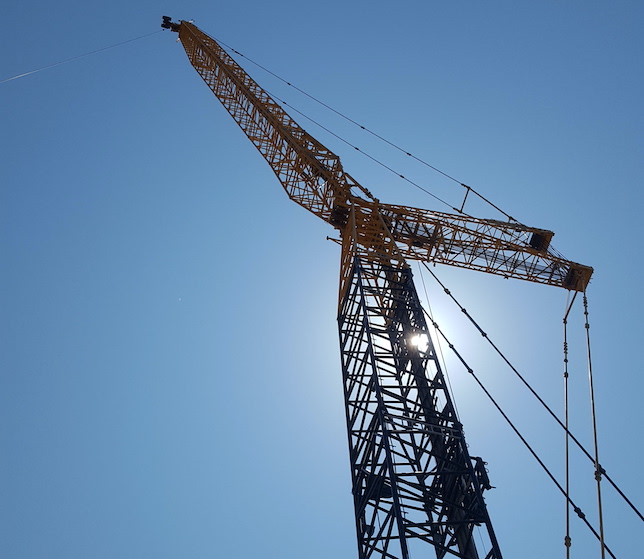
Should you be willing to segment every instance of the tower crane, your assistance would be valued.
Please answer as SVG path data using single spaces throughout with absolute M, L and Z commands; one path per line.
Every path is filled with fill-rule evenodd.
M 341 246 L 338 323 L 356 531 L 360 559 L 426 557 L 433 549 L 437 558 L 452 557 L 463 559 L 498 559 L 502 557 L 482 493 L 490 488 L 482 459 L 470 456 L 416 291 L 408 261 L 439 263 L 560 287 L 572 291 L 584 291 L 594 270 L 559 256 L 551 247 L 552 232 L 519 224 L 382 203 L 345 171 L 338 157 L 303 129 L 214 40 L 188 21 L 176 23 L 166 16 L 161 26 L 176 32 L 194 68 L 268 163 L 290 198 L 337 229 Z M 480 527 L 481 541 L 474 540 L 474 528 Z

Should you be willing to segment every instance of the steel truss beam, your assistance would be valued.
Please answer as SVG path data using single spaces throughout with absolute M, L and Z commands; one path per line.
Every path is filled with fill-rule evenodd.
M 377 558 L 405 559 L 427 557 L 433 547 L 437 558 L 454 557 L 465 559 L 500 559 L 501 555 L 481 493 L 487 484 L 481 459 L 473 459 L 469 456 L 462 431 L 431 341 L 409 268 L 355 257 L 352 272 L 340 303 L 338 317 L 357 533 L 360 559 Z M 473 531 L 478 525 L 485 544 L 476 546 Z
M 405 258 L 452 265 L 525 280 L 559 286 L 571 290 L 584 291 L 593 272 L 592 268 L 566 260 L 549 246 L 553 232 L 516 223 L 474 218 L 465 214 L 454 215 L 403 206 L 380 204 L 367 189 L 345 172 L 339 157 L 299 126 L 266 91 L 253 80 L 225 51 L 216 41 L 188 22 L 177 24 L 165 19 L 163 26 L 177 32 L 192 65 L 268 163 L 291 199 L 341 231 L 346 227 L 348 217 L 353 207 L 361 207 L 364 212 L 379 213 L 397 246 L 396 250 Z M 362 232 L 360 242 L 367 248 L 378 241 Z

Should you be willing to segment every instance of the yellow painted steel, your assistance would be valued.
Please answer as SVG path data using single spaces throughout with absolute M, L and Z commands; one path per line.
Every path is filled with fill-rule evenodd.
M 290 198 L 339 230 L 343 247 L 341 278 L 341 295 L 352 256 L 391 262 L 404 267 L 409 259 L 456 266 L 523 280 L 552 285 L 575 291 L 585 291 L 592 275 L 592 268 L 567 260 L 549 246 L 553 232 L 512 222 L 476 218 L 463 214 L 452 214 L 380 203 L 370 192 L 344 171 L 340 158 L 307 133 L 232 59 L 216 41 L 188 22 L 181 21 L 178 28 L 179 37 L 193 66 L 269 164 Z

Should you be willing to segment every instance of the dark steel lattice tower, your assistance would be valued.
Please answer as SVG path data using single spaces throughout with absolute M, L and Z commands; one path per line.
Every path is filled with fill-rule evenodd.
M 342 246 L 338 318 L 359 559 L 427 557 L 433 549 L 437 558 L 496 559 L 502 558 L 483 499 L 483 489 L 490 489 L 482 460 L 470 456 L 434 350 L 406 259 L 447 264 L 581 291 L 585 290 L 593 269 L 564 259 L 549 247 L 553 232 L 522 225 L 379 203 L 368 191 L 344 171 L 338 157 L 303 130 L 215 41 L 188 22 L 174 23 L 165 16 L 162 26 L 178 33 L 191 63 L 271 167 L 291 199 L 338 229 Z M 475 544 L 474 531 L 476 527 L 481 536 Z
M 357 530 L 361 557 L 385 557 L 408 558 L 412 549 L 433 546 L 438 558 L 449 556 L 470 559 L 478 558 L 472 531 L 479 525 L 486 532 L 489 548 L 483 552 L 482 557 L 501 558 L 482 495 L 483 486 L 471 459 L 430 338 L 424 316 L 415 291 L 410 270 L 379 262 L 370 262 L 356 257 L 338 317 Z

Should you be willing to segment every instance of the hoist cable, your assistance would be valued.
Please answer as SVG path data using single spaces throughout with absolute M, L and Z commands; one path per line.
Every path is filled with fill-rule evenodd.
M 589 385 L 592 424 L 594 447 L 595 478 L 597 486 L 597 496 L 600 536 L 600 542 L 604 542 L 604 529 L 601 485 L 602 475 L 602 470 L 599 461 L 598 439 L 593 380 L 590 339 L 590 329 L 588 307 L 588 302 L 586 294 L 584 293 L 583 301 L 584 309 L 586 337 Z M 602 548 L 602 559 L 604 558 L 603 547 Z
M 570 475 L 569 444 L 570 440 L 569 425 L 569 413 L 568 380 L 569 376 L 568 369 L 568 346 L 567 329 L 568 317 L 576 298 L 578 292 L 574 292 L 572 300 L 568 306 L 563 319 L 563 359 L 564 401 L 565 429 L 565 483 L 566 493 L 570 494 Z M 564 543 L 566 550 L 566 559 L 570 559 L 570 549 L 572 542 L 570 535 L 570 503 L 566 498 L 565 525 L 565 534 Z
M 436 331 L 441 335 L 452 351 L 468 372 L 483 391 L 487 397 L 538 463 L 557 488 L 564 496 L 578 516 L 582 520 L 597 539 L 601 541 L 602 549 L 605 549 L 613 559 L 617 559 L 614 555 L 586 517 L 585 513 L 576 505 L 564 488 L 558 481 L 554 475 L 541 459 L 536 452 L 521 433 L 491 394 L 486 388 L 473 370 L 442 331 L 437 323 L 430 317 L 428 317 Z
M 463 209 L 469 192 L 473 193 L 486 203 L 502 214 L 510 221 L 519 222 L 470 186 L 432 165 L 382 136 L 373 131 L 308 93 L 257 62 L 251 59 L 224 42 L 216 38 L 216 41 L 230 51 L 243 58 L 249 62 L 288 86 L 352 124 L 390 146 L 443 176 L 465 188 L 466 193 L 460 210 L 455 208 L 439 199 L 439 200 L 458 212 L 463 213 Z M 402 176 L 398 175 L 402 178 L 416 187 L 436 198 L 435 196 L 423 188 Z M 364 152 L 359 150 L 363 154 L 396 174 L 398 173 L 375 159 Z M 329 133 L 332 133 L 311 119 L 309 119 Z M 295 108 L 289 105 L 292 109 Z
M 431 270 L 426 263 L 422 263 L 425 267 L 434 278 L 444 291 L 454 302 L 473 325 L 486 340 L 494 350 L 515 374 L 557 423 L 568 434 L 570 438 L 582 452 L 591 462 L 595 463 L 596 471 L 599 471 L 641 520 L 644 522 L 644 516 L 606 472 L 604 468 L 599 464 L 574 435 L 568 430 L 564 424 L 554 412 L 500 350 L 489 338 L 484 331 L 452 294 Z
M 165 31 L 162 29 L 157 31 L 150 33 L 124 41 L 105 47 L 80 55 L 34 70 L 11 77 L 0 81 L 1 84 L 24 77 L 64 64 L 95 54 L 121 46 L 125 44 L 130 43 Z

